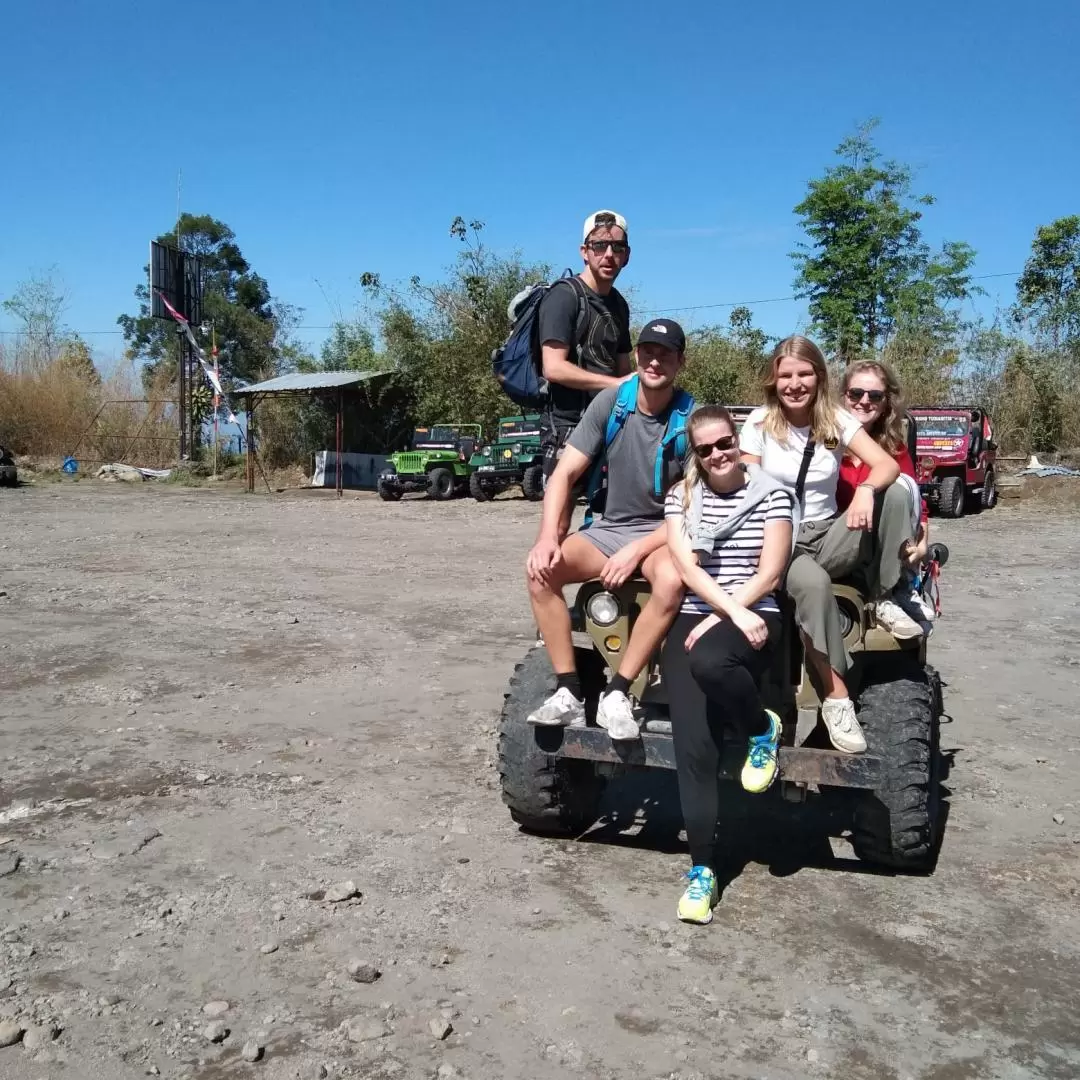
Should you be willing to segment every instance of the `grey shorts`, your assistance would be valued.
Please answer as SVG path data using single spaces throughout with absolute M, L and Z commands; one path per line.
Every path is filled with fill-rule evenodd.
M 630 543 L 650 535 L 664 522 L 658 521 L 642 525 L 611 523 L 598 519 L 589 528 L 579 530 L 579 534 L 585 537 L 606 556 L 610 557 Z

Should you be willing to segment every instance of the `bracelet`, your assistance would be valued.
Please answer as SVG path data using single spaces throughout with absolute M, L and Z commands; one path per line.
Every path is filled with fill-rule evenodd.
M 858 484 L 858 488 L 870 488 L 871 490 L 877 492 L 874 484 L 868 481 Z

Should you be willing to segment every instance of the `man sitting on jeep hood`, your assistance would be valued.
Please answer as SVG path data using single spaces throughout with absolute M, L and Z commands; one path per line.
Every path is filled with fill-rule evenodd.
M 664 517 L 664 493 L 682 476 L 682 463 L 675 450 L 676 442 L 664 442 L 675 401 L 677 376 L 685 361 L 685 335 L 676 322 L 657 319 L 640 332 L 636 353 L 636 402 L 605 451 L 608 424 L 618 399 L 619 386 L 601 391 L 588 407 L 547 484 L 539 535 L 526 560 L 531 605 L 557 678 L 556 690 L 527 720 L 534 725 L 585 726 L 585 711 L 580 679 L 576 670 L 570 618 L 563 594 L 564 586 L 598 578 L 609 588 L 617 588 L 638 571 L 651 583 L 651 598 L 637 619 L 618 670 L 600 698 L 596 721 L 614 739 L 636 739 L 640 735 L 627 692 L 678 613 L 683 593 L 682 579 L 667 550 Z M 601 517 L 560 543 L 560 521 L 570 512 L 573 487 L 603 458 L 607 465 L 606 500 Z M 661 454 L 662 485 L 656 493 L 656 462 Z

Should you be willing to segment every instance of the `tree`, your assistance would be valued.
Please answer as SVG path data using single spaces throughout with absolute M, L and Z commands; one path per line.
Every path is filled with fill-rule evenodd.
M 330 335 L 322 347 L 318 361 L 314 362 L 312 370 L 335 371 L 370 371 L 379 368 L 379 358 L 376 352 L 374 334 L 359 320 L 348 321 L 338 320 L 332 326 Z
M 3 309 L 17 321 L 22 339 L 17 346 L 17 352 L 32 365 L 46 364 L 54 359 L 67 334 L 62 322 L 63 316 L 68 306 L 68 298 L 62 284 L 57 282 L 54 269 L 25 280 L 17 286 L 12 296 L 2 302 Z
M 763 331 L 753 326 L 751 311 L 745 307 L 736 307 L 730 312 L 728 329 L 715 326 L 693 330 L 688 334 L 687 363 L 681 381 L 700 403 L 739 404 L 755 404 L 761 400 L 762 377 L 766 363 L 765 350 L 768 338 Z
M 225 378 L 248 381 L 276 373 L 279 362 L 276 339 L 283 315 L 274 304 L 266 281 L 252 270 L 236 242 L 235 234 L 226 224 L 209 216 L 183 213 L 178 225 L 180 250 L 201 257 L 203 276 L 203 321 L 213 325 L 219 350 L 219 363 Z M 145 281 L 137 286 L 134 293 L 140 303 L 138 315 L 121 315 L 118 319 L 131 353 L 145 363 L 144 384 L 153 381 L 160 366 L 178 367 L 175 326 L 151 317 L 150 290 Z M 178 240 L 176 230 L 160 235 L 157 242 L 175 247 Z M 150 274 L 144 267 L 144 278 Z
M 1031 321 L 1039 332 L 1045 336 L 1054 348 L 1080 349 L 1080 214 L 1061 218 L 1038 228 L 1032 246 L 1032 252 L 1017 283 L 1017 304 L 1013 314 L 1017 322 Z
M 101 376 L 95 365 L 88 345 L 76 334 L 71 334 L 65 338 L 60 348 L 58 358 L 61 365 L 82 381 L 95 386 L 101 386 Z
M 376 273 L 363 273 L 361 283 L 381 304 L 378 315 L 384 347 L 382 367 L 396 371 L 400 380 L 412 391 L 418 422 L 482 423 L 487 431 L 499 416 L 514 413 L 517 409 L 501 391 L 491 372 L 491 354 L 509 332 L 508 303 L 529 283 L 550 279 L 549 267 L 524 265 L 517 256 L 499 257 L 485 248 L 480 238 L 484 223 L 454 218 L 449 234 L 463 246 L 447 280 L 429 285 L 414 276 L 404 292 L 384 286 Z
M 879 351 L 902 328 L 915 326 L 945 338 L 959 329 L 959 319 L 946 305 L 973 294 L 970 271 L 976 253 L 965 243 L 946 242 L 936 255 L 923 240 L 919 224 L 923 208 L 935 202 L 931 195 L 912 195 L 912 174 L 906 165 L 882 160 L 871 138 L 877 121 L 866 124 L 836 148 L 842 163 L 827 168 L 823 177 L 809 181 L 807 196 L 794 209 L 810 242 L 800 244 L 792 254 L 797 270 L 795 285 L 799 297 L 808 299 L 814 328 L 828 350 L 846 363 L 868 352 Z

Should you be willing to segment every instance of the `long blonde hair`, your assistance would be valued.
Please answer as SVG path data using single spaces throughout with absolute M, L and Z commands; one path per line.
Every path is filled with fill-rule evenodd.
M 715 422 L 724 423 L 730 428 L 733 436 L 738 437 L 738 432 L 730 411 L 722 405 L 703 405 L 695 409 L 687 420 L 686 429 L 690 450 L 684 471 L 682 500 L 684 513 L 689 509 L 692 491 L 695 486 L 704 482 L 704 477 L 697 454 L 693 451 L 695 431 L 706 424 Z
M 763 429 L 778 443 L 786 446 L 790 425 L 783 411 L 776 388 L 778 366 L 782 359 L 790 358 L 810 363 L 818 377 L 811 412 L 811 435 L 817 444 L 839 440 L 839 425 L 837 419 L 838 405 L 833 395 L 827 366 L 822 352 L 814 342 L 802 335 L 791 335 L 778 343 L 771 354 L 768 372 L 763 384 L 766 412 Z
M 901 385 L 894 372 L 886 363 L 875 360 L 853 362 L 844 372 L 841 389 L 846 393 L 855 375 L 865 371 L 874 372 L 885 384 L 885 407 L 881 415 L 866 431 L 890 455 L 896 454 L 906 443 L 903 427 L 905 416 Z

